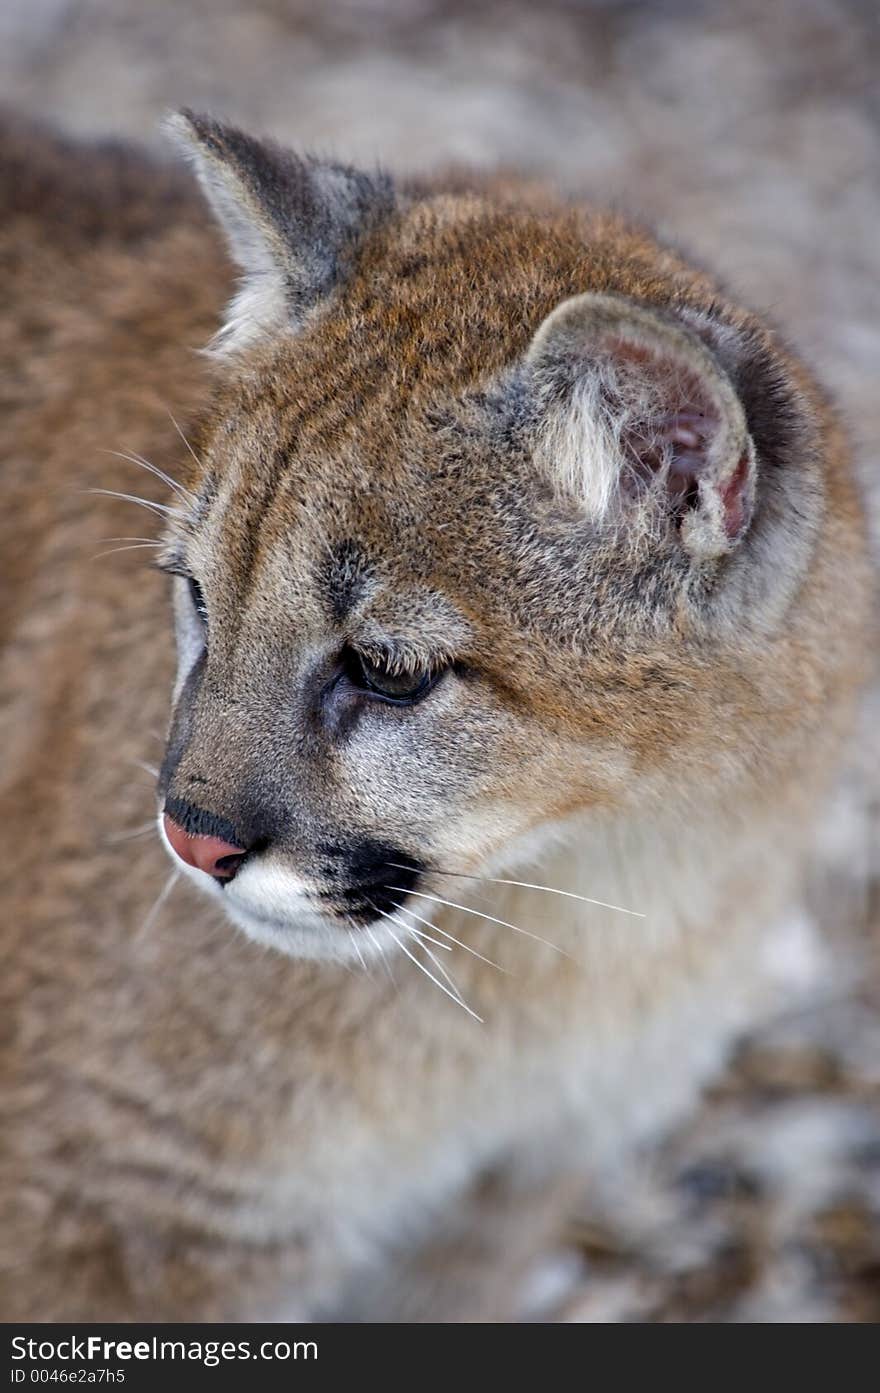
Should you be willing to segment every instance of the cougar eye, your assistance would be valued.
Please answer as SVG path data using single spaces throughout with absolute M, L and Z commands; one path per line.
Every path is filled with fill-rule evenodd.
M 203 624 L 207 624 L 207 609 L 202 589 L 198 581 L 190 576 L 188 579 L 188 586 L 193 605 Z
M 391 702 L 402 704 L 411 704 L 423 697 L 435 684 L 440 674 L 427 669 L 418 673 L 397 673 L 380 663 L 375 663 L 363 655 L 352 651 L 348 665 L 348 674 L 354 684 Z

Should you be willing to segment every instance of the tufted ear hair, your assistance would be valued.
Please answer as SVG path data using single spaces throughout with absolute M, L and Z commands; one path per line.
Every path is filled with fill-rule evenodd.
M 186 109 L 168 118 L 166 129 L 193 165 L 203 190 L 226 236 L 231 253 L 243 273 L 242 285 L 229 307 L 225 324 L 212 345 L 215 352 L 230 355 L 282 329 L 299 326 L 310 309 L 328 295 L 344 275 L 359 240 L 393 210 L 395 199 L 391 179 L 382 173 L 368 174 L 343 165 L 298 155 Z
M 663 525 L 676 527 L 683 545 L 695 557 L 710 559 L 731 551 L 746 532 L 754 507 L 756 475 L 755 453 L 742 405 L 729 377 L 703 340 L 681 323 L 639 303 L 613 295 L 583 294 L 562 302 L 540 326 L 526 355 L 539 405 L 538 459 L 557 487 L 594 520 L 637 519 L 651 530 Z

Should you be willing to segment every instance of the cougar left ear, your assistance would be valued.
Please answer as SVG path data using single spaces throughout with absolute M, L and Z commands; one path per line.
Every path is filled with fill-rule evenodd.
M 538 458 L 559 488 L 598 521 L 613 515 L 647 517 L 654 526 L 660 517 L 677 527 L 683 545 L 696 557 L 713 558 L 730 551 L 745 533 L 753 511 L 756 479 L 755 453 L 742 405 L 732 383 L 709 349 L 694 332 L 661 313 L 621 297 L 585 293 L 561 303 L 539 328 L 526 355 L 540 407 Z
M 243 275 L 241 288 L 228 309 L 227 319 L 213 346 L 218 353 L 232 353 L 281 329 L 299 326 L 306 313 L 344 278 L 350 257 L 360 239 L 394 208 L 395 198 L 391 178 L 308 157 L 301 157 L 268 141 L 256 139 L 231 126 L 187 110 L 170 116 L 165 127 L 190 160 Z

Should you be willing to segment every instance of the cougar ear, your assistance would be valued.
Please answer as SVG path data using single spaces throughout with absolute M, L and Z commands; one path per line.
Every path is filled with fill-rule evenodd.
M 226 236 L 232 256 L 243 272 L 242 286 L 229 307 L 225 324 L 212 347 L 220 353 L 233 353 L 284 328 L 297 328 L 305 316 L 343 277 L 359 239 L 394 208 L 394 193 L 390 178 L 380 173 L 370 175 L 342 165 L 296 155 L 270 142 L 253 138 L 232 127 L 186 110 L 170 116 L 165 127 L 192 163 L 204 192 Z
M 583 294 L 561 303 L 540 326 L 526 355 L 539 403 L 538 458 L 557 486 L 595 520 L 632 517 L 654 528 L 664 522 L 677 528 L 682 543 L 695 557 L 714 558 L 732 550 L 748 528 L 754 504 L 756 470 L 755 452 L 741 403 L 728 376 L 696 332 L 659 312 L 618 296 Z

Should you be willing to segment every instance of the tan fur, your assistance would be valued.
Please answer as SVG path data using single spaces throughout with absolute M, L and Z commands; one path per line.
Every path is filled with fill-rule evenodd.
M 364 239 L 340 283 L 298 323 L 237 336 L 230 359 L 212 367 L 193 351 L 211 337 L 232 283 L 226 260 L 188 183 L 125 152 L 75 150 L 13 127 L 3 134 L 4 278 L 3 824 L 13 834 L 0 1009 L 4 1061 L 0 1246 L 6 1319 L 281 1319 L 326 1312 L 409 1318 L 510 1317 L 516 1284 L 497 1289 L 511 1243 L 522 1261 L 519 1215 L 573 1172 L 585 1174 L 684 1111 L 738 1029 L 774 1003 L 762 956 L 772 924 L 794 897 L 816 797 L 834 764 L 861 676 L 867 585 L 861 515 L 840 430 L 808 376 L 763 327 L 650 237 L 609 217 L 505 189 L 410 191 Z M 682 534 L 667 519 L 594 539 L 570 490 L 498 425 L 515 394 L 506 377 L 561 302 L 585 293 L 631 298 L 664 321 L 674 306 L 685 345 L 714 316 L 713 362 L 724 360 L 724 335 L 743 335 L 785 385 L 804 451 L 783 464 L 792 486 L 730 560 L 713 556 L 679 584 Z M 361 938 L 370 971 L 361 971 L 342 922 L 291 932 L 290 949 L 325 962 L 266 952 L 230 930 L 217 905 L 183 883 L 150 915 L 170 868 L 153 840 L 117 840 L 153 814 L 150 781 L 137 762 L 159 763 L 173 670 L 167 583 L 126 556 L 92 560 L 107 534 L 140 532 L 135 511 L 82 493 L 94 485 L 169 502 L 159 483 L 100 451 L 134 450 L 212 499 L 197 523 L 172 520 L 163 555 L 196 573 L 209 602 L 209 658 L 201 686 L 182 686 L 162 792 L 199 789 L 200 807 L 234 822 L 248 798 L 275 799 L 286 830 L 266 859 L 310 894 L 323 886 L 324 834 L 379 836 L 441 869 L 549 884 L 644 913 L 644 920 L 538 892 L 428 874 L 425 893 L 477 907 L 560 947 L 450 908 L 435 922 L 506 971 L 458 949 L 443 957 L 477 1023 L 396 952 L 389 969 Z M 379 645 L 397 635 L 402 665 L 451 658 L 462 666 L 413 711 L 370 711 L 346 740 L 314 722 L 315 685 L 345 639 Z M 487 1276 L 485 1305 L 474 1252 L 463 1257 L 464 1285 L 423 1246 L 482 1174 L 494 1200 L 469 1237 Z M 342 620 L 330 617 L 323 568 L 328 548 L 356 538 L 372 569 Z M 659 608 L 630 579 L 658 548 L 675 603 Z M 198 463 L 184 449 L 166 411 L 185 420 Z M 758 489 L 771 487 L 758 450 Z

